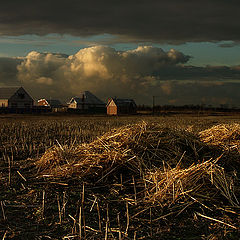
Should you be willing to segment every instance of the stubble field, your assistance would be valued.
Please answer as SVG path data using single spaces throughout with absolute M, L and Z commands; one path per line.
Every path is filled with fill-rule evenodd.
M 42 116 L 4 115 L 0 117 L 0 239 L 239 239 L 240 209 L 239 199 L 240 195 L 239 182 L 240 152 L 240 116 L 236 114 L 215 116 L 199 115 L 143 116 L 109 117 L 93 116 Z

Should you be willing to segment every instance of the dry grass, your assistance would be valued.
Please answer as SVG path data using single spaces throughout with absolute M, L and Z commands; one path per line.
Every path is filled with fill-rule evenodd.
M 59 144 L 47 150 L 41 158 L 36 164 L 40 175 L 47 177 L 64 178 L 84 178 L 88 176 L 100 178 L 107 174 L 112 173 L 120 166 L 127 165 L 129 170 L 138 172 L 142 175 L 148 170 L 152 168 L 161 166 L 164 160 L 168 165 L 175 166 L 180 159 L 182 163 L 187 166 L 204 158 L 208 158 L 209 149 L 192 134 L 187 131 L 181 130 L 171 130 L 156 124 L 149 124 L 142 122 L 143 123 L 129 125 L 110 131 L 91 143 L 85 144 L 81 144 L 77 146 L 62 146 Z
M 202 141 L 207 144 L 220 147 L 227 151 L 238 151 L 239 154 L 240 152 L 240 124 L 234 123 L 236 124 L 224 124 L 216 125 L 199 133 L 199 136 Z
M 141 208 L 149 208 L 149 204 L 152 206 L 170 209 L 173 205 L 178 205 L 178 214 L 179 214 L 194 203 L 198 206 L 213 211 L 212 208 L 226 204 L 235 207 L 239 205 L 234 189 L 233 176 L 225 172 L 224 168 L 217 164 L 221 156 L 215 160 L 212 160 L 211 155 L 212 148 L 210 148 L 203 142 L 203 133 L 212 132 L 213 128 L 200 133 L 202 142 L 192 133 L 187 130 L 173 129 L 164 128 L 157 124 L 149 124 L 142 122 L 143 123 L 129 125 L 110 131 L 89 144 L 81 144 L 73 148 L 59 145 L 48 150 L 37 163 L 37 165 L 40 177 L 60 179 L 67 182 L 70 179 L 79 179 L 96 184 L 101 180 L 108 179 L 108 183 L 112 184 L 108 177 L 118 175 L 118 171 L 121 167 L 125 168 L 125 177 L 130 174 L 130 176 L 134 175 L 134 191 L 128 199 L 137 206 L 141 201 Z M 141 190 L 137 197 L 135 182 L 135 178 Z M 224 132 L 226 136 L 236 136 L 233 134 Z M 222 142 L 219 141 L 217 146 L 222 147 Z M 217 129 L 226 129 L 223 125 Z M 212 157 L 217 153 L 215 148 Z M 113 183 L 111 191 L 115 191 Z M 228 137 L 228 143 L 232 139 Z M 228 128 L 229 132 L 232 128 Z
M 47 151 L 36 164 L 41 174 L 50 176 L 68 178 L 78 177 L 83 178 L 90 175 L 94 177 L 98 176 L 110 171 L 115 167 L 129 162 L 133 167 L 135 162 L 131 160 L 136 158 L 131 148 L 131 146 L 138 144 L 138 139 L 145 130 L 146 124 L 144 123 L 137 125 L 132 125 L 109 132 L 96 140 L 88 144 L 81 144 L 73 148 L 59 145 L 52 148 Z
M 239 157 L 239 124 L 223 124 L 198 132 L 193 124 L 188 124 L 183 127 L 153 122 L 141 122 L 118 127 L 103 134 L 96 134 L 94 138 L 87 138 L 89 141 L 78 140 L 81 134 L 71 137 L 71 141 L 51 141 L 58 143 L 51 147 L 39 158 L 26 160 L 31 166 L 13 169 L 10 161 L 8 169 L 2 174 L 5 182 L 15 176 L 18 180 L 23 199 L 14 201 L 14 206 L 28 206 L 35 209 L 30 215 L 28 209 L 25 214 L 35 219 L 49 229 L 54 229 L 55 233 L 49 234 L 49 239 L 56 239 L 54 234 L 66 239 L 160 239 L 166 233 L 164 228 L 172 228 L 168 236 L 183 237 L 178 231 L 186 224 L 187 228 L 198 229 L 207 238 L 207 233 L 201 230 L 201 226 L 209 229 L 208 235 L 218 233 L 224 234 L 228 231 L 238 231 L 239 225 L 239 185 L 236 177 L 239 173 L 238 168 L 234 173 L 221 165 L 223 157 L 234 158 Z M 10 219 L 10 201 L 5 201 L 6 197 L 2 197 L 3 207 L 6 212 L 6 218 Z M 66 132 L 66 138 L 71 129 L 75 129 L 73 124 L 70 130 Z M 232 155 L 224 154 L 230 151 Z M 209 221 L 216 223 L 210 225 Z
M 165 206 L 169 207 L 174 204 L 181 201 L 185 204 L 189 204 L 193 202 L 199 202 L 203 206 L 207 208 L 205 205 L 205 201 L 217 204 L 219 200 L 223 196 L 231 205 L 235 206 L 238 205 L 238 201 L 235 196 L 233 189 L 233 185 L 230 178 L 229 180 L 225 173 L 224 169 L 217 165 L 217 160 L 213 161 L 210 160 L 199 164 L 195 164 L 188 168 L 182 169 L 178 166 L 172 169 L 163 169 L 165 170 L 158 169 L 150 173 L 147 177 L 147 181 L 149 186 L 148 197 L 148 201 Z

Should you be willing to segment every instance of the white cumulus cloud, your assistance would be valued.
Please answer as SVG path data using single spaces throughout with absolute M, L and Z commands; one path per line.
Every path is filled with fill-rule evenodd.
M 65 96 L 76 95 L 80 92 L 85 90 L 89 90 L 105 98 L 111 96 L 134 97 L 137 95 L 146 94 L 144 91 L 150 91 L 151 87 L 156 85 L 158 81 L 154 74 L 159 69 L 184 63 L 188 61 L 189 57 L 180 52 L 173 50 L 166 52 L 159 48 L 148 46 L 141 46 L 136 49 L 127 51 L 118 51 L 112 48 L 104 46 L 92 46 L 94 47 L 85 48 L 73 55 L 69 56 L 53 53 L 41 53 L 34 51 L 28 54 L 17 68 L 18 70 L 18 79 L 39 95 L 48 95 L 47 89 L 51 86 L 51 90 L 49 94 L 54 95 L 61 97 Z

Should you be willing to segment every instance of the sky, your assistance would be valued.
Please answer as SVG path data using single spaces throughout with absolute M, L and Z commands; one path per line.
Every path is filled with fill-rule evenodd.
M 90 0 L 86 2 L 78 0 L 53 0 L 49 1 L 23 0 L 2 0 L 0 11 L 0 86 L 24 86 L 36 100 L 40 98 L 56 98 L 66 101 L 86 90 L 90 91 L 103 100 L 115 96 L 121 98 L 134 98 L 138 104 L 151 104 L 153 95 L 157 105 L 171 105 L 200 104 L 216 106 L 240 107 L 240 30 L 240 16 L 238 12 L 240 2 L 236 0 L 204 0 L 200 1 L 190 0 L 101 0 Z

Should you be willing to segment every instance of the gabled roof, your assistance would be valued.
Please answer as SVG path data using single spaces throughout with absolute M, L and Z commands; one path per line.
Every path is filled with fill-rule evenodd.
M 59 100 L 55 99 L 46 99 L 46 100 L 50 106 L 61 106 L 62 104 Z
M 9 99 L 22 87 L 0 87 L 0 99 Z
M 70 102 L 76 101 L 74 102 L 78 103 L 82 103 L 82 99 L 78 97 L 73 97 Z
M 136 106 L 136 104 L 134 100 L 132 99 L 123 99 L 111 98 L 108 102 L 107 107 L 112 100 L 116 105 L 117 106 L 126 106 L 131 105 Z
M 77 96 L 72 98 L 70 102 L 75 101 L 79 104 L 86 104 L 101 105 L 105 105 L 105 103 L 103 102 L 98 98 L 90 92 L 89 91 L 85 91 L 81 93 L 79 93 L 81 94 Z
M 39 99 L 38 102 L 44 101 L 50 106 L 56 106 L 54 107 L 62 106 L 62 104 L 59 100 L 55 99 L 48 99 L 42 98 L 44 99 Z

